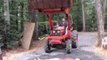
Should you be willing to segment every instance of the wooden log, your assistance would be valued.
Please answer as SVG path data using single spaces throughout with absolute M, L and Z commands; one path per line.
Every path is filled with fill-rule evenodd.
M 35 23 L 27 22 L 25 22 L 24 25 L 24 31 L 22 41 L 22 47 L 28 50 L 30 46 L 32 38 L 35 25 Z

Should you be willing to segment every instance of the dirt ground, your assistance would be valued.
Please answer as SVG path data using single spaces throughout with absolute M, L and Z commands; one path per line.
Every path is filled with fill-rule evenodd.
M 107 49 L 105 49 L 105 50 L 99 47 L 95 47 L 94 45 L 94 50 L 95 54 L 105 58 L 107 58 Z
M 38 41 L 34 40 L 33 42 L 32 40 L 31 47 L 29 50 L 26 50 L 21 47 L 20 47 L 16 49 L 9 49 L 3 50 L 3 60 L 11 60 L 13 57 L 22 55 L 31 53 L 32 52 L 37 50 L 37 49 L 42 47 L 43 46 L 42 42 L 43 44 L 43 41 Z

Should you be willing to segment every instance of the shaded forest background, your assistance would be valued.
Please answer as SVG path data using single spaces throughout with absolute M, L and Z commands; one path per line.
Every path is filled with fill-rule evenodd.
M 5 13 L 4 15 L 5 9 L 3 1 L 4 2 L 3 0 L 0 0 L 0 44 L 1 42 L 4 46 L 6 43 L 7 48 L 13 48 L 17 47 L 13 44 L 13 41 L 20 41 L 21 38 L 23 34 L 23 25 L 25 21 L 29 21 L 28 8 L 28 4 L 27 0 L 10 0 L 8 1 L 9 5 L 9 11 L 10 19 L 9 23 L 10 23 L 9 29 L 7 29 L 8 27 L 8 23 L 9 22 L 5 21 Z M 98 30 L 97 27 L 97 21 L 95 13 L 96 11 L 95 12 L 94 2 L 95 4 L 94 0 L 73 0 L 73 6 L 70 11 L 71 17 L 71 19 L 74 25 L 75 29 L 77 29 L 79 31 L 85 31 L 83 30 L 84 28 L 86 32 L 96 32 Z M 37 31 L 34 33 L 38 34 L 38 38 L 39 37 L 43 35 L 48 33 L 47 17 L 45 14 L 40 13 L 37 11 L 34 13 L 36 14 L 33 22 L 37 23 L 36 24 Z M 107 7 L 106 5 L 107 1 L 103 0 L 101 0 L 102 2 L 103 7 L 101 8 L 105 10 L 103 11 L 105 15 L 105 24 L 104 22 L 105 27 L 105 31 L 107 31 L 107 14 L 106 10 L 107 12 Z M 64 17 L 64 14 L 54 14 L 53 16 L 53 20 L 56 21 L 60 22 L 61 18 Z M 84 21 L 83 18 L 83 11 L 84 13 Z M 85 27 L 83 26 L 84 24 L 85 26 Z

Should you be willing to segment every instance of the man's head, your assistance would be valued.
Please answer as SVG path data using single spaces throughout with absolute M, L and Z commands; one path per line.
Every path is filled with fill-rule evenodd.
M 62 22 L 65 22 L 65 18 L 62 18 Z

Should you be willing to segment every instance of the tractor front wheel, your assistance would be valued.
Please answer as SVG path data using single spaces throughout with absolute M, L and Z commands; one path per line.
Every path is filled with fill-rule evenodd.
M 48 39 L 45 44 L 45 51 L 46 53 L 50 53 L 51 51 L 51 43 L 50 45 Z
M 69 38 L 66 42 L 66 51 L 69 55 L 71 52 L 72 47 L 71 49 L 72 46 L 71 41 Z
M 78 38 L 78 34 L 76 30 L 72 31 L 72 35 L 71 33 L 72 39 L 72 48 L 77 48 Z
M 77 43 L 74 41 L 72 41 L 72 48 L 77 48 Z

